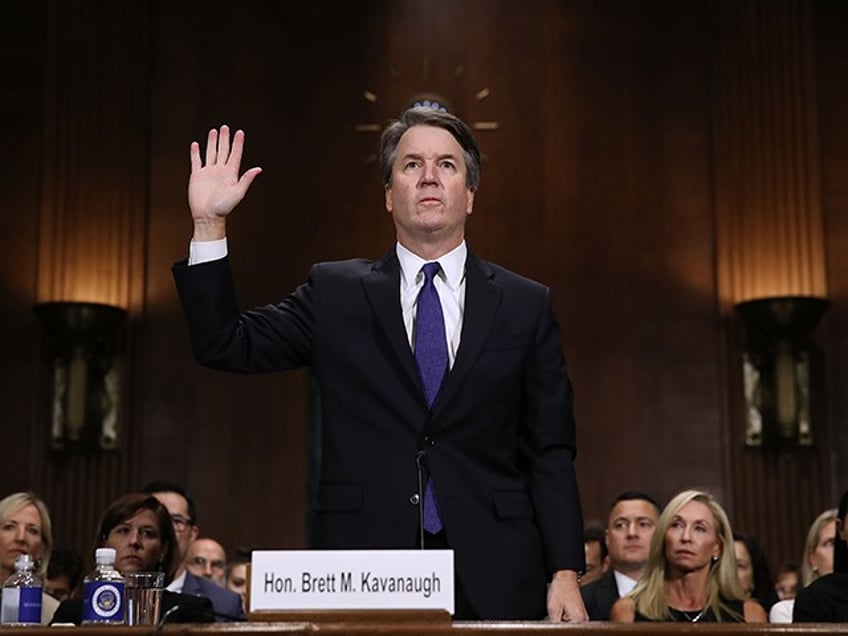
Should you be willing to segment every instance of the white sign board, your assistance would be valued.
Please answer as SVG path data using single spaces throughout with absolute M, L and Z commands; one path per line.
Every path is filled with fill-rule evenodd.
M 304 550 L 300 551 L 253 551 L 251 560 L 250 611 L 271 610 L 346 609 L 444 609 L 454 614 L 454 562 L 452 550 Z

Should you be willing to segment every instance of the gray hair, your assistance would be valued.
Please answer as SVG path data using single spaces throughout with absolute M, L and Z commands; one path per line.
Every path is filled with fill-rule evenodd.
M 462 149 L 467 171 L 466 186 L 474 191 L 479 188 L 481 169 L 480 150 L 469 126 L 455 115 L 428 107 L 413 107 L 405 111 L 398 119 L 391 121 L 382 133 L 380 154 L 384 185 L 390 185 L 392 180 L 392 169 L 397 156 L 397 150 L 400 139 L 406 131 L 415 126 L 429 126 L 447 130 L 456 140 Z

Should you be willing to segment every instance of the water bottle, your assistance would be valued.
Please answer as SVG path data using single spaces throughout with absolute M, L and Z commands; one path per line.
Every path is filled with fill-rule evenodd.
M 0 613 L 0 622 L 4 625 L 41 625 L 42 589 L 41 583 L 34 573 L 35 565 L 32 555 L 23 554 L 17 556 L 15 563 L 15 572 L 4 583 L 2 593 L 2 609 Z
M 98 548 L 95 552 L 95 569 L 84 578 L 84 594 L 82 624 L 123 624 L 125 613 L 125 584 L 124 579 L 114 566 L 117 552 L 111 548 Z

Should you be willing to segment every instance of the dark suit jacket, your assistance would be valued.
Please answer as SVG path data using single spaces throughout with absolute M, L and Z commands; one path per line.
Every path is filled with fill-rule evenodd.
M 312 548 L 413 549 L 418 531 L 416 453 L 425 450 L 449 544 L 455 551 L 455 569 L 470 602 L 482 618 L 531 619 L 545 616 L 546 580 L 553 570 L 583 568 L 582 515 L 573 467 L 575 447 L 572 395 L 548 288 L 477 258 L 469 251 L 466 264 L 466 296 L 461 341 L 457 357 L 430 412 L 402 320 L 399 265 L 394 247 L 379 261 L 354 260 L 314 265 L 307 282 L 281 302 L 240 314 L 227 258 L 194 266 L 176 263 L 173 270 L 199 361 L 212 367 L 242 372 L 275 371 L 311 365 L 319 386 L 323 436 L 323 460 L 313 506 Z
M 609 621 L 612 606 L 619 597 L 619 594 L 613 571 L 611 571 L 599 579 L 582 587 L 581 592 L 586 609 L 590 619 L 594 621 Z
M 182 594 L 206 597 L 210 600 L 215 612 L 225 616 L 217 616 L 216 621 L 245 620 L 241 599 L 239 595 L 206 578 L 198 577 L 187 571 L 182 590 Z
M 174 607 L 180 607 L 167 616 L 167 623 L 191 623 L 210 622 L 214 621 L 212 605 L 208 599 L 196 596 L 186 598 L 182 595 L 164 589 L 160 609 L 160 621 L 166 611 Z M 52 619 L 50 624 L 73 623 L 77 625 L 82 623 L 83 605 L 83 599 L 69 599 L 61 602 Z

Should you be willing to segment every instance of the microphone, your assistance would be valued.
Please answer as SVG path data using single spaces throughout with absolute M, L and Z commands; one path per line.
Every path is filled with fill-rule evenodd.
M 244 618 L 215 611 L 215 610 L 208 607 L 191 603 L 178 603 L 168 609 L 160 616 L 156 629 L 156 635 L 161 636 L 164 626 L 170 623 L 169 619 L 176 613 L 181 610 L 185 610 L 193 616 L 198 616 L 211 619 L 220 618 L 230 622 L 244 622 Z
M 419 536 L 420 540 L 420 549 L 425 550 L 424 537 L 424 468 L 422 464 L 426 457 L 426 452 L 420 449 L 416 454 L 415 460 L 417 471 L 418 493 Z

